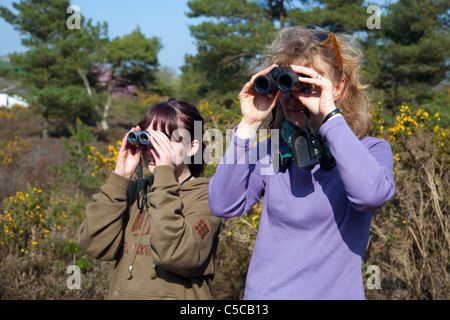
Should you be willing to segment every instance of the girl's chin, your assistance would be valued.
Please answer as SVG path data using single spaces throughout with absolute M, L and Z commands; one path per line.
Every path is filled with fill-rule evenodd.
M 147 167 L 149 172 L 149 173 L 153 175 L 154 173 L 155 166 L 149 166 Z
M 156 165 L 155 161 L 153 160 L 147 161 L 149 160 L 144 160 L 144 165 L 147 167 L 151 174 L 153 174 L 153 171 Z

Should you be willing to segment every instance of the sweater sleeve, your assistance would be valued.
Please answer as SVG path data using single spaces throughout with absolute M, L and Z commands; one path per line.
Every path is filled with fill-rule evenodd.
M 336 160 L 336 164 L 348 198 L 356 211 L 374 211 L 378 209 L 391 199 L 394 194 L 395 190 L 393 170 L 393 157 L 391 148 L 388 142 L 380 139 L 365 137 L 360 140 L 352 131 L 343 117 L 337 117 L 325 123 L 320 129 L 321 134 L 327 142 L 331 152 Z
M 108 261 L 115 260 L 118 252 L 122 245 L 123 229 L 123 216 L 126 210 L 126 193 L 131 180 L 112 172 L 106 184 L 102 186 L 99 193 L 93 195 L 93 203 L 88 204 L 86 208 L 86 216 L 78 230 L 78 241 L 81 248 L 89 255 L 96 259 Z
M 247 212 L 256 204 L 260 202 L 263 196 L 265 187 L 264 169 L 258 160 L 257 149 L 252 147 L 256 145 L 256 136 L 246 139 L 240 139 L 233 130 L 232 142 L 228 148 L 221 162 L 217 167 L 214 175 L 211 180 L 209 187 L 209 205 L 212 213 L 216 216 L 226 218 L 244 215 Z
M 150 221 L 151 225 L 150 242 L 152 249 L 152 256 L 156 265 L 176 274 L 187 277 L 206 275 L 213 272 L 213 264 L 210 263 L 215 250 L 216 241 L 221 224 L 221 220 L 211 214 L 208 204 L 207 185 L 204 186 L 204 191 L 192 192 L 185 197 L 183 202 L 180 196 L 180 184 L 176 181 L 173 166 L 157 166 L 154 171 L 154 182 L 148 197 Z

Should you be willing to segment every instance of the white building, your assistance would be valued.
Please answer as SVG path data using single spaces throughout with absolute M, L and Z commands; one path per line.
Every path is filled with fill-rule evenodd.
M 11 96 L 5 93 L 0 93 L 0 107 L 3 106 L 9 108 L 10 108 L 17 104 L 17 105 L 21 105 L 25 107 L 28 107 L 29 105 L 27 102 L 20 97 L 15 95 Z

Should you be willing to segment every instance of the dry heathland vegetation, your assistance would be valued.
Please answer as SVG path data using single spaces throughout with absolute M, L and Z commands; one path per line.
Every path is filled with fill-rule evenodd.
M 84 208 L 113 167 L 117 150 L 117 142 L 132 123 L 119 114 L 114 115 L 108 135 L 94 141 L 92 130 L 79 123 L 67 133 L 67 138 L 40 138 L 40 119 L 26 109 L 15 108 L 0 110 L 0 233 L 0 299 L 103 299 L 107 292 L 112 267 L 111 263 L 95 261 L 83 254 L 75 241 L 75 231 L 84 217 Z M 450 217 L 448 211 L 449 189 L 449 155 L 448 142 L 449 130 L 439 125 L 440 116 L 417 108 L 402 107 L 400 114 L 387 128 L 379 109 L 374 108 L 373 117 L 374 127 L 371 134 L 388 140 L 394 150 L 396 195 L 388 204 L 377 212 L 372 223 L 369 242 L 363 266 L 363 282 L 373 281 L 366 272 L 370 265 L 378 265 L 380 272 L 380 289 L 370 289 L 365 285 L 367 299 L 450 299 Z M 239 299 L 243 297 L 246 273 L 259 222 L 260 206 L 255 206 L 244 218 L 226 220 L 221 233 L 217 261 L 217 275 L 212 284 L 212 292 L 215 299 Z M 69 290 L 67 286 L 67 266 L 77 264 L 82 272 L 81 290 Z M 200 107 L 206 117 L 217 117 L 217 111 L 207 105 Z M 209 167 L 206 175 L 213 175 L 214 166 Z

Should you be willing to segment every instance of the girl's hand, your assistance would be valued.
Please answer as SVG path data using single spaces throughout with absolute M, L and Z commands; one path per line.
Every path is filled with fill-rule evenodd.
M 119 151 L 114 172 L 127 178 L 131 179 L 139 164 L 140 160 L 141 150 L 141 146 L 135 146 L 128 143 L 127 137 L 130 132 L 135 131 L 141 131 L 140 127 L 138 126 L 132 128 L 125 136 L 122 141 L 121 147 Z
M 302 74 L 309 76 L 311 78 L 305 77 L 298 77 L 301 82 L 313 85 L 315 89 L 313 93 L 295 92 L 291 92 L 313 113 L 322 115 L 323 118 L 336 108 L 335 101 L 339 96 L 344 86 L 345 82 L 344 80 L 335 88 L 332 82 L 323 75 L 310 68 L 292 65 L 291 67 L 293 71 Z
M 150 152 L 151 152 L 155 160 L 155 166 L 164 165 L 176 166 L 177 164 L 175 160 L 173 146 L 172 148 L 172 143 L 168 137 L 163 133 L 159 131 L 150 130 L 150 140 L 152 144 L 152 148 L 150 148 Z
M 259 95 L 253 88 L 253 83 L 256 78 L 261 75 L 267 75 L 277 65 L 273 65 L 254 75 L 253 76 L 250 81 L 245 84 L 239 95 L 241 109 L 242 115 L 242 119 L 238 127 L 238 131 L 237 132 L 240 137 L 244 138 L 248 137 L 248 132 L 254 130 L 255 133 L 264 120 L 268 117 L 272 110 L 276 105 L 280 96 L 281 96 L 280 92 L 272 96 Z

